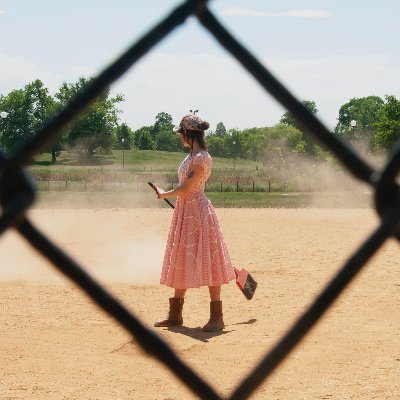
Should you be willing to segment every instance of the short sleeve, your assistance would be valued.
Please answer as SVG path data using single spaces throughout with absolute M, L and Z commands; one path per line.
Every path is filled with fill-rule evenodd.
M 192 164 L 195 165 L 195 164 L 200 165 L 204 170 L 205 166 L 205 162 L 206 163 L 204 155 L 201 153 L 196 153 L 192 160 Z

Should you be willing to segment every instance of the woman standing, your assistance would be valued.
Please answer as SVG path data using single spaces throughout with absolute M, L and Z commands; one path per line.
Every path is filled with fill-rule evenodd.
M 177 197 L 166 247 L 160 282 L 165 285 L 174 288 L 174 297 L 169 299 L 170 308 L 167 318 L 154 324 L 157 327 L 169 327 L 183 324 L 182 312 L 185 294 L 187 289 L 208 286 L 210 298 L 210 318 L 207 324 L 203 327 L 203 331 L 210 332 L 218 331 L 224 329 L 221 295 L 221 286 L 236 278 L 214 208 L 204 193 L 205 183 L 210 175 L 212 166 L 212 159 L 207 150 L 204 131 L 209 128 L 209 123 L 194 115 L 190 114 L 185 116 L 174 130 L 180 134 L 183 146 L 190 148 L 190 153 L 184 160 L 178 170 L 179 185 L 175 189 L 167 191 L 157 188 L 158 199 Z

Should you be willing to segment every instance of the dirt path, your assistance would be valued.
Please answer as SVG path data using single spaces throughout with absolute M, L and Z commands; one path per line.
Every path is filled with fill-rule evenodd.
M 198 328 L 208 320 L 208 297 L 206 288 L 189 291 L 184 308 L 184 327 L 174 330 L 160 329 L 156 330 L 188 363 L 225 396 L 291 325 L 300 311 L 307 306 L 325 283 L 378 223 L 373 211 L 366 209 L 218 209 L 217 213 L 234 263 L 250 270 L 260 285 L 253 300 L 247 301 L 233 284 L 223 287 L 225 330 L 221 335 L 202 333 Z M 13 232 L 8 232 L 0 238 L 0 334 L 0 399 L 196 399 L 194 395 L 153 359 L 145 355 L 126 333 L 86 298 L 79 289 L 64 279 Z M 389 241 L 313 331 L 251 398 L 259 399 L 400 399 L 400 319 L 398 315 L 400 300 L 400 250 L 397 243 Z M 157 284 L 171 213 L 166 209 L 56 209 L 37 209 L 29 212 L 33 221 L 81 263 L 149 326 L 165 313 L 170 290 Z

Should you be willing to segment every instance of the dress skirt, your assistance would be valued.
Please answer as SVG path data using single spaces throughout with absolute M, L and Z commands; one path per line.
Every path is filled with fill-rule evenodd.
M 214 208 L 204 192 L 200 191 L 184 197 L 178 197 L 176 203 L 168 236 L 162 270 L 160 283 L 176 289 L 196 288 L 202 286 L 217 286 L 228 283 L 235 278 L 235 274 Z

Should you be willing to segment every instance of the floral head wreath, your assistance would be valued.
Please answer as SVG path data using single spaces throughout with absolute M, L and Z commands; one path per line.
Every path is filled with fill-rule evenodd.
M 188 130 L 193 131 L 197 131 L 201 132 L 204 130 L 203 125 L 203 120 L 199 117 L 193 114 L 190 114 L 183 117 L 179 125 L 180 126 L 174 127 L 174 131 L 178 133 L 185 133 L 187 129 Z

